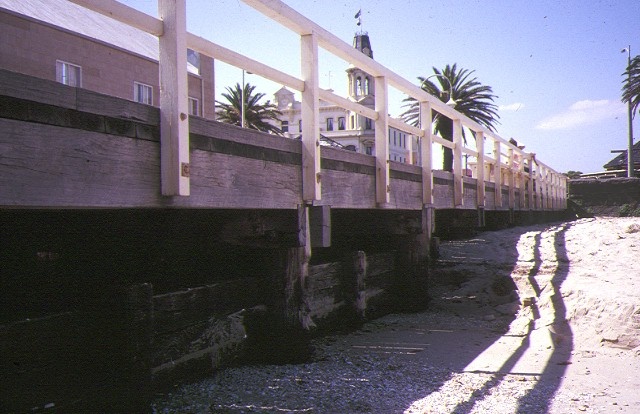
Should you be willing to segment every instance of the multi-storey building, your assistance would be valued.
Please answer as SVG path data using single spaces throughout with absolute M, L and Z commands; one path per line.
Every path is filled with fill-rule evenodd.
M 158 39 L 154 36 L 65 0 L 0 0 L 0 68 L 46 79 L 55 80 L 70 86 L 80 87 L 98 92 L 155 106 L 159 106 Z M 320 131 L 323 142 L 370 155 L 374 153 L 375 143 L 373 120 L 326 102 L 320 102 Z M 188 86 L 190 114 L 215 120 L 214 70 L 213 58 L 188 50 Z M 301 135 L 301 103 L 296 100 L 293 92 L 283 87 L 275 93 L 275 102 L 282 114 L 279 126 L 286 137 L 297 138 Z M 375 94 L 375 78 L 359 68 L 351 66 L 345 70 L 349 81 L 348 98 L 370 108 L 374 108 Z M 389 128 L 389 156 L 392 161 L 409 162 L 411 136 L 393 128 Z M 371 44 L 368 33 L 358 32 L 354 37 L 353 47 L 373 59 Z
M 370 155 L 374 154 L 375 146 L 374 126 L 372 120 L 338 106 L 324 102 L 320 102 L 320 134 L 325 138 L 324 142 L 336 142 L 347 149 Z M 284 86 L 274 94 L 274 101 L 282 113 L 281 126 L 284 135 L 293 138 L 299 137 L 302 131 L 301 108 L 301 103 L 295 99 L 295 94 Z M 349 87 L 348 98 L 353 101 L 370 108 L 374 108 L 375 102 L 375 78 L 359 68 L 352 66 L 346 69 Z M 410 148 L 416 147 L 410 145 L 411 135 L 393 128 L 389 128 L 389 160 L 408 163 L 410 160 Z M 368 33 L 360 32 L 354 36 L 353 47 L 373 59 L 373 53 Z M 413 159 L 417 159 L 415 152 Z
M 41 78 L 55 80 L 68 85 L 152 105 L 159 106 L 158 38 L 154 36 L 65 0 L 0 0 L 0 68 Z M 213 59 L 188 50 L 188 89 L 190 114 L 215 119 L 213 71 Z

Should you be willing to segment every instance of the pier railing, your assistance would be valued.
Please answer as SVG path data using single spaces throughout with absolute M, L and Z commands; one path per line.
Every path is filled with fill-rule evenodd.
M 438 145 L 451 149 L 454 156 L 452 178 L 454 183 L 453 206 L 462 208 L 465 172 L 464 159 L 475 159 L 474 177 L 477 185 L 477 208 L 485 208 L 487 183 L 492 183 L 496 190 L 490 204 L 523 210 L 561 210 L 566 208 L 567 178 L 537 159 L 535 154 L 526 152 L 427 93 L 415 84 L 370 58 L 278 0 L 242 0 L 247 4 L 299 35 L 301 78 L 290 75 L 186 31 L 186 0 L 158 0 L 159 18 L 152 17 L 113 0 L 69 0 L 158 37 L 160 50 L 161 173 L 163 195 L 189 196 L 189 143 L 186 48 L 190 49 L 251 72 L 301 93 L 302 111 L 302 200 L 311 204 L 321 199 L 322 179 L 320 164 L 320 101 L 330 102 L 374 121 L 375 139 L 376 201 L 381 207 L 389 203 L 391 188 L 388 133 L 389 126 L 412 135 L 417 139 L 422 173 L 423 203 L 425 207 L 433 206 L 433 148 Z M 375 80 L 375 107 L 371 109 L 319 87 L 319 47 L 370 74 Z M 390 86 L 420 103 L 420 129 L 388 115 Z M 435 111 L 453 121 L 453 142 L 433 133 L 432 116 Z M 475 139 L 475 148 L 464 144 L 463 128 L 471 132 Z M 506 194 L 509 202 L 502 201 Z

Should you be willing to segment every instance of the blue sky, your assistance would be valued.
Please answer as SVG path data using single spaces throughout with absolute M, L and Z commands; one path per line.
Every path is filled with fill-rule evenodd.
M 497 133 L 505 139 L 514 138 L 549 166 L 561 172 L 572 170 L 595 172 L 614 156 L 609 150 L 626 148 L 628 140 L 627 106 L 620 102 L 622 76 L 627 64 L 627 54 L 620 51 L 631 44 L 632 57 L 640 54 L 640 0 L 553 0 L 371 0 L 367 1 L 303 0 L 284 0 L 286 4 L 350 44 L 357 29 L 354 14 L 362 8 L 362 28 L 370 35 L 375 60 L 410 80 L 433 73 L 432 68 L 457 63 L 459 67 L 471 70 L 481 83 L 492 87 L 501 118 Z M 187 0 L 188 31 L 295 76 L 300 72 L 298 37 L 238 0 Z M 338 94 L 346 95 L 346 63 L 321 51 L 321 87 L 334 89 Z M 216 92 L 241 80 L 241 70 L 216 63 Z M 157 0 L 119 0 L 123 3 L 157 16 Z M 247 75 L 246 81 L 255 85 L 270 98 L 279 87 L 254 75 Z M 391 95 L 391 115 L 400 115 L 402 95 Z M 640 115 L 634 122 L 634 136 L 640 138 Z

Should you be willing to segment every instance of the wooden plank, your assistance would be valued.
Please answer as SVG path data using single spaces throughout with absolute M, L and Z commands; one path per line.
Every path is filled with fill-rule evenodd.
M 463 145 L 462 134 L 462 125 L 460 120 L 453 119 L 453 140 L 454 144 L 453 155 L 454 159 L 453 166 L 454 192 L 454 206 L 457 208 L 462 207 L 463 203 L 462 159 L 462 149 Z
M 76 109 L 76 94 L 79 88 L 64 85 L 58 82 L 33 77 L 10 71 L 4 69 L 0 69 L 0 95 L 8 96 L 72 109 Z
M 484 209 L 486 196 L 485 191 L 485 165 L 484 142 L 484 133 L 481 131 L 476 131 L 476 145 L 478 154 L 477 159 L 476 171 L 477 185 L 477 206 Z
M 509 209 L 515 209 L 515 196 L 516 174 L 516 168 L 514 164 L 515 162 L 514 156 L 515 156 L 513 148 L 509 148 L 507 158 L 508 156 L 508 164 L 509 166 L 507 171 L 508 175 L 508 189 L 509 187 L 508 196 L 508 203 Z
M 304 90 L 304 82 L 301 80 L 285 73 L 270 67 L 262 63 L 244 56 L 234 51 L 213 43 L 203 38 L 187 32 L 187 46 L 191 49 L 205 55 L 239 68 L 243 68 L 248 71 L 270 80 L 276 83 L 298 91 Z
M 417 180 L 408 180 L 394 177 L 396 176 L 396 171 L 392 170 L 390 183 L 391 189 L 390 196 L 390 200 L 386 207 L 391 208 L 413 210 L 421 210 L 423 203 L 423 186 L 421 181 Z M 418 179 L 422 177 L 419 175 L 415 175 Z
M 302 124 L 302 199 L 307 202 L 315 201 L 321 199 L 320 146 L 319 108 L 320 108 L 319 94 L 318 49 L 317 37 L 313 34 L 301 35 L 301 50 L 302 76 L 305 86 L 302 96 L 301 110 Z
M 420 104 L 420 122 L 424 135 L 420 144 L 421 155 L 420 158 L 422 166 L 423 201 L 424 206 L 429 206 L 433 204 L 433 185 L 432 162 L 432 150 L 433 146 L 432 135 L 432 111 L 430 103 L 422 101 Z
M 146 124 L 157 126 L 160 124 L 160 115 L 159 108 L 152 106 L 102 94 L 85 89 L 77 88 L 77 94 L 76 109 L 80 111 L 112 117 L 130 120 Z
M 379 116 L 374 122 L 375 136 L 376 177 L 376 200 L 379 205 L 383 205 L 389 203 L 390 199 L 390 174 L 389 169 L 388 122 L 388 109 L 387 82 L 385 77 L 376 77 L 374 82 L 375 96 L 375 109 Z
M 0 206 L 74 207 L 138 205 L 158 205 L 159 175 L 158 143 L 65 128 L 0 119 L 0 147 L 4 157 L 0 164 Z
M 501 149 L 501 145 L 500 141 L 494 141 L 493 153 L 495 161 L 494 170 L 494 181 L 496 189 L 500 189 L 502 186 L 502 172 Z M 502 206 L 502 191 L 495 191 L 495 206 Z
M 190 195 L 189 133 L 187 69 L 186 38 L 186 0 L 158 0 L 158 7 L 159 17 L 163 21 L 164 31 L 159 38 L 160 105 L 161 133 L 161 182 L 162 194 L 166 196 L 186 196 Z
M 69 207 L 160 207 L 164 206 L 226 208 L 293 208 L 300 203 L 300 170 L 298 166 L 196 150 L 191 151 L 195 163 L 192 172 L 192 197 L 188 199 L 179 198 L 169 202 L 160 196 L 158 143 L 110 135 L 10 120 L 0 118 L 0 146 L 5 157 L 0 164 L 0 206 Z
M 375 189 L 375 179 L 373 175 L 357 174 L 332 170 L 323 170 L 323 191 L 322 198 L 319 202 L 320 205 L 329 205 L 333 208 L 376 208 Z
M 158 36 L 163 35 L 163 24 L 162 20 L 146 14 L 126 5 L 114 0 L 69 0 L 72 2 L 111 18 L 115 19 L 127 25 L 132 26 L 148 33 Z
M 201 135 L 207 137 L 217 138 L 236 143 L 250 145 L 256 147 L 274 149 L 280 151 L 289 152 L 301 156 L 301 144 L 299 140 L 294 140 L 279 136 L 220 122 L 208 120 L 203 118 L 196 117 L 189 119 L 190 135 Z M 199 148 L 203 150 L 208 148 Z

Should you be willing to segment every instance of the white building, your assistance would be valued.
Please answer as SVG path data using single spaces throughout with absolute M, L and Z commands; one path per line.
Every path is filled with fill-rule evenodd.
M 374 155 L 375 147 L 374 125 L 372 120 L 363 116 L 327 102 L 320 101 L 320 131 L 323 145 L 337 145 L 350 150 L 370 155 Z M 298 138 L 302 132 L 301 117 L 301 103 L 295 99 L 295 93 L 283 87 L 274 94 L 275 104 L 282 113 L 281 126 L 284 135 L 293 138 Z M 375 78 L 357 67 L 350 66 L 346 71 L 348 77 L 349 91 L 348 99 L 373 109 L 375 102 Z M 406 133 L 389 127 L 389 157 L 391 161 L 408 163 L 411 158 L 409 152 L 411 147 L 409 141 L 413 137 Z M 354 37 L 353 47 L 373 59 L 373 53 L 367 32 L 359 32 Z M 417 159 L 414 154 L 413 160 Z

